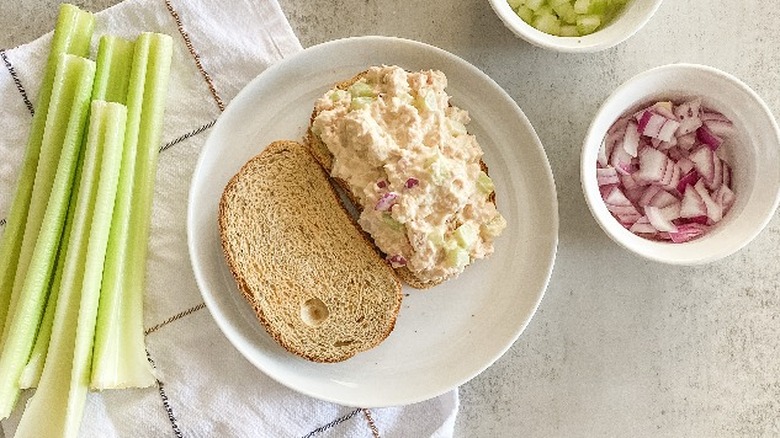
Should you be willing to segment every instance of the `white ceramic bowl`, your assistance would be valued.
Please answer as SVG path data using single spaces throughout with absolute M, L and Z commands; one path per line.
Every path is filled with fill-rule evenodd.
M 585 137 L 581 158 L 581 183 L 587 203 L 594 217 L 605 232 L 616 242 L 635 253 L 655 261 L 683 265 L 703 264 L 717 260 L 734 253 L 749 243 L 766 225 L 774 214 L 780 199 L 780 133 L 776 122 L 768 107 L 754 91 L 734 76 L 708 66 L 688 64 L 671 64 L 652 69 L 633 77 L 621 86 L 606 100 L 598 111 Z M 735 204 L 718 224 L 701 237 L 684 243 L 668 243 L 647 240 L 630 232 L 620 225 L 607 209 L 600 195 L 596 177 L 596 164 L 599 147 L 612 123 L 622 115 L 641 109 L 646 104 L 661 100 L 681 101 L 691 97 L 701 97 L 703 106 L 719 111 L 731 119 L 737 131 L 736 137 L 725 142 L 718 151 L 733 169 L 732 183 L 736 198 Z
M 551 35 L 538 30 L 522 20 L 509 5 L 507 0 L 489 0 L 495 12 L 509 29 L 518 36 L 532 44 L 544 48 L 564 52 L 594 52 L 604 50 L 619 44 L 629 38 L 646 24 L 656 11 L 663 0 L 631 0 L 619 16 L 606 26 L 589 35 L 578 37 L 563 37 Z

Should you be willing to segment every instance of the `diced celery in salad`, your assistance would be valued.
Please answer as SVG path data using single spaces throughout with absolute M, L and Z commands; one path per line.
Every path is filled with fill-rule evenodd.
M 522 20 L 543 32 L 557 36 L 570 37 L 583 36 L 597 31 L 610 23 L 625 7 L 629 0 L 507 0 L 510 6 Z

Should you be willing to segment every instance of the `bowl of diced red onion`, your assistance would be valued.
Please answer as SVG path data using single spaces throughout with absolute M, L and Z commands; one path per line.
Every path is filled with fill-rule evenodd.
M 691 64 L 670 64 L 646 71 L 625 82 L 601 105 L 586 135 L 581 156 L 581 183 L 587 203 L 595 219 L 609 237 L 624 247 L 651 260 L 680 265 L 693 265 L 711 262 L 733 254 L 754 239 L 772 218 L 780 200 L 780 130 L 769 108 L 755 92 L 736 77 L 711 67 Z

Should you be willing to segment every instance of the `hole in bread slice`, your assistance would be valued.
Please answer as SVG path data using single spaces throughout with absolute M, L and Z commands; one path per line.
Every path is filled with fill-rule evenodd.
M 318 298 L 314 297 L 309 299 L 302 303 L 301 307 L 300 316 L 305 325 L 316 327 L 324 323 L 330 315 L 329 309 L 325 303 Z

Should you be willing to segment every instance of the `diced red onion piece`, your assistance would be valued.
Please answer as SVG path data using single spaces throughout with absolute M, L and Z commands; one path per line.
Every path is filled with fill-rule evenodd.
M 674 135 L 681 123 L 671 119 L 666 119 L 663 125 L 659 131 L 657 138 L 663 142 L 671 142 L 674 137 Z
M 405 183 L 405 187 L 408 189 L 412 188 L 418 185 L 419 184 L 419 180 L 415 178 L 411 177 L 413 178 L 408 178 Z
M 646 216 L 643 216 L 636 220 L 636 221 L 628 230 L 634 233 L 649 234 L 653 234 L 657 232 L 657 231 L 650 223 Z
M 664 175 L 658 183 L 665 188 L 669 188 L 670 185 L 674 176 L 674 170 L 677 166 L 675 164 L 673 160 L 667 159 L 667 163 L 666 167 L 664 171 Z M 679 179 L 679 172 L 678 177 Z
M 708 227 L 695 223 L 691 223 L 678 226 L 677 232 L 670 232 L 669 235 L 671 239 L 674 243 L 681 243 L 689 241 L 703 234 L 707 231 Z
M 658 138 L 661 131 L 664 125 L 668 119 L 652 111 L 646 111 L 639 122 L 639 129 L 643 136 L 644 135 L 653 138 Z
M 677 140 L 677 146 L 684 150 L 689 151 L 695 147 L 696 143 L 696 135 L 695 130 L 689 133 L 678 137 Z
M 380 211 L 386 211 L 390 209 L 395 203 L 398 197 L 398 194 L 394 192 L 389 192 L 383 194 L 377 202 L 375 206 L 375 210 Z
M 676 197 L 670 193 L 665 190 L 661 189 L 653 196 L 647 205 L 656 207 L 661 208 L 668 206 L 678 201 Z
M 714 176 L 713 161 L 713 151 L 707 147 L 700 147 L 688 156 L 689 159 L 694 163 L 694 167 L 699 174 L 706 180 L 712 180 Z
M 394 255 L 387 258 L 393 268 L 397 268 L 405 266 L 407 263 L 407 261 L 402 255 L 398 254 L 399 255 Z
M 668 159 L 665 154 L 653 148 L 644 148 L 639 157 L 639 169 L 636 173 L 635 177 L 637 181 L 652 182 L 660 181 L 663 177 L 667 165 Z
M 637 123 L 632 120 L 628 122 L 626 127 L 623 139 L 623 147 L 626 152 L 629 156 L 635 157 L 637 156 L 639 144 L 640 135 L 638 129 Z
M 619 173 L 626 174 L 630 174 L 633 170 L 631 164 L 631 156 L 627 153 L 623 147 L 613 147 L 612 154 L 610 159 L 610 163 Z
M 650 204 L 652 200 L 659 192 L 663 190 L 663 189 L 657 186 L 652 185 L 647 187 L 642 195 L 639 200 L 638 203 L 639 206 L 644 207 Z
M 613 184 L 618 184 L 620 181 L 617 171 L 612 167 L 608 167 L 606 168 L 601 168 L 597 169 L 597 177 L 598 185 L 601 186 Z
M 681 177 L 676 187 L 678 192 L 682 194 L 686 191 L 687 186 L 693 185 L 698 181 L 700 177 L 696 170 L 691 169 L 691 170 Z
M 719 148 L 723 141 L 723 140 L 712 132 L 706 125 L 702 125 L 696 132 L 696 136 L 699 141 L 707 145 L 710 149 L 715 150 Z
M 678 167 L 680 167 L 681 172 L 682 174 L 686 174 L 691 171 L 694 167 L 694 163 L 688 158 L 687 157 L 683 157 L 683 158 L 678 159 L 676 163 Z
M 376 184 L 378 188 L 382 189 L 387 188 L 388 184 L 388 183 L 386 180 L 382 179 L 380 180 L 378 180 Z
M 681 206 L 681 202 L 676 200 L 675 202 L 671 204 L 664 207 L 660 208 L 661 213 L 664 218 L 670 221 L 673 221 L 680 218 Z
M 722 185 L 723 179 L 723 164 L 717 154 L 713 154 L 713 178 L 710 180 L 706 180 L 705 183 L 708 189 L 712 191 L 716 190 Z
M 724 215 L 729 211 L 736 199 L 734 192 L 726 185 L 721 185 L 718 189 L 713 195 L 713 198 L 721 207 Z
M 707 109 L 708 110 L 701 111 L 700 117 L 703 122 L 714 121 L 728 122 L 731 123 L 730 119 L 721 113 L 719 112 Z
M 732 180 L 732 171 L 730 166 L 725 161 L 721 164 L 723 164 L 723 185 L 728 187 L 731 188 L 732 186 L 731 182 Z
M 701 196 L 706 208 L 706 214 L 712 223 L 717 223 L 722 219 L 723 209 L 718 203 L 714 201 L 705 186 L 703 180 L 699 180 L 694 186 L 695 191 Z
M 625 195 L 620 188 L 614 186 L 610 191 L 604 198 L 604 201 L 607 206 L 630 206 L 632 205 L 629 199 Z
M 646 206 L 645 209 L 645 214 L 652 225 L 655 228 L 659 231 L 666 232 L 677 232 L 677 227 L 673 223 L 664 217 L 659 208 L 652 206 Z
M 681 204 L 680 216 L 683 218 L 693 218 L 702 216 L 706 216 L 706 207 L 701 197 L 696 190 L 687 189 L 689 190 L 685 190 Z
M 713 134 L 720 138 L 729 137 L 733 137 L 736 133 L 735 129 L 732 122 L 728 120 L 710 120 L 703 123 L 709 130 Z

